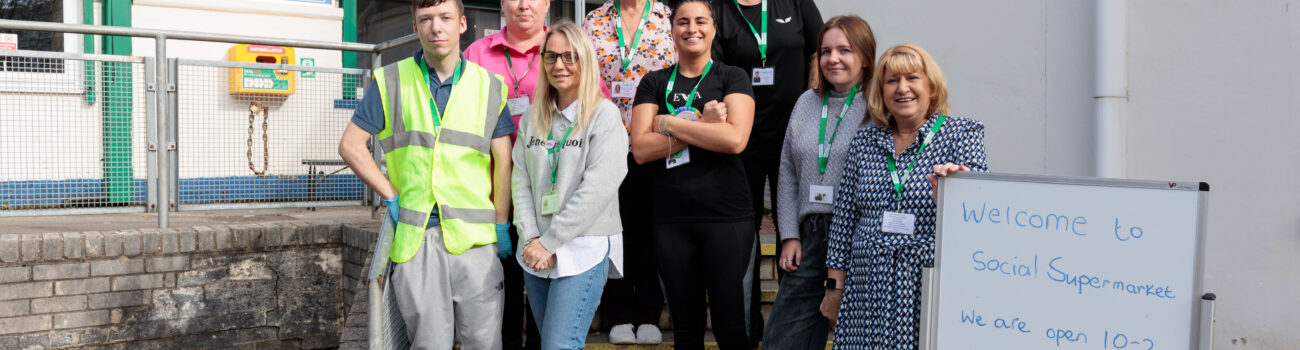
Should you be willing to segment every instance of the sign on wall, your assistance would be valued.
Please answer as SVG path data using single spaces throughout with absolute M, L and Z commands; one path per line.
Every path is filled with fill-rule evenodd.
M 316 66 L 314 58 L 300 58 L 299 66 L 315 67 Z M 299 74 L 301 78 L 316 78 L 316 72 L 312 71 L 300 71 Z
M 0 50 L 17 50 L 18 39 L 17 34 L 7 33 L 0 33 Z

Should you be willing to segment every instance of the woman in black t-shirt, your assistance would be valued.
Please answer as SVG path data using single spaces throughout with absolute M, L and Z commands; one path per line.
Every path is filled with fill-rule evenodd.
M 746 148 L 753 119 L 754 102 L 749 81 L 743 70 L 711 60 L 712 41 L 715 30 L 711 7 L 704 0 L 685 0 L 673 8 L 672 35 L 679 54 L 679 65 L 647 74 L 638 86 L 632 113 L 631 138 L 633 154 L 638 163 L 651 164 L 652 222 L 652 245 L 674 325 L 675 345 L 678 349 L 702 349 L 705 324 L 705 290 L 712 313 L 712 328 L 721 349 L 750 349 L 746 320 L 750 315 L 747 292 L 756 250 L 752 212 L 743 164 L 737 155 Z

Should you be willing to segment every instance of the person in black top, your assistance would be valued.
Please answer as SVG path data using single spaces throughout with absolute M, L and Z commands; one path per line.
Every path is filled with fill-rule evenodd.
M 745 69 L 752 81 L 755 99 L 764 102 L 756 107 L 755 119 L 748 148 L 741 155 L 747 175 L 756 229 L 760 227 L 761 219 L 764 214 L 764 184 L 766 180 L 773 205 L 778 202 L 777 189 L 781 148 L 793 106 L 803 91 L 811 87 L 809 80 L 809 67 L 823 20 L 814 0 L 713 0 L 713 7 L 717 15 L 716 58 L 724 63 Z M 752 335 L 755 341 L 762 338 L 763 320 L 757 313 L 753 319 Z M 755 295 L 760 294 L 759 281 L 755 279 L 750 287 Z M 774 207 L 772 211 L 774 225 L 779 218 Z M 754 298 L 752 307 L 760 307 L 760 301 Z
M 679 65 L 647 74 L 639 84 L 632 109 L 631 144 L 635 160 L 651 169 L 649 188 L 653 191 L 651 222 L 652 244 L 673 323 L 676 349 L 703 349 L 705 322 L 705 291 L 712 311 L 712 328 L 721 349 L 750 349 L 750 300 L 758 297 L 749 293 L 757 244 L 744 167 L 738 156 L 747 146 L 753 118 L 754 102 L 748 77 L 744 70 L 711 60 L 714 27 L 712 9 L 704 0 L 685 0 L 673 7 L 672 36 L 679 54 Z

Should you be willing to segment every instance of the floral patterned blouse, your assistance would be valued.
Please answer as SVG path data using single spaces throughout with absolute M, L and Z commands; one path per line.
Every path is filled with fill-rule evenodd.
M 677 62 L 675 49 L 671 35 L 671 11 L 668 6 L 658 1 L 652 0 L 653 6 L 642 30 L 641 39 L 632 55 L 630 65 L 624 70 L 618 50 L 618 28 L 620 21 L 616 11 L 616 0 L 609 0 L 586 16 L 583 27 L 587 34 L 592 37 L 602 79 L 606 86 L 613 90 L 616 82 L 631 81 L 634 87 L 640 83 L 641 78 L 651 71 L 668 68 Z M 614 97 L 613 100 L 622 112 L 625 125 L 630 125 L 630 112 L 632 108 L 633 98 Z M 623 34 L 628 42 L 635 34 L 636 28 L 625 28 Z

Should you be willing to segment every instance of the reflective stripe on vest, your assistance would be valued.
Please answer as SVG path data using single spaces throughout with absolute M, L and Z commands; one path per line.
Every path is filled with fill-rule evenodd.
M 466 62 L 461 78 L 456 82 L 443 113 L 440 130 L 434 130 L 429 102 L 431 93 L 414 57 L 380 68 L 374 74 L 384 106 L 386 125 L 378 134 L 379 144 L 387 159 L 389 180 L 401 195 L 399 199 L 401 208 L 389 257 L 395 262 L 402 263 L 412 258 L 421 245 L 429 216 L 436 204 L 439 211 L 444 246 L 450 253 L 458 255 L 475 246 L 495 243 L 495 207 L 490 199 L 492 192 L 490 142 L 499 116 L 504 107 L 505 87 L 500 77 L 471 62 Z

